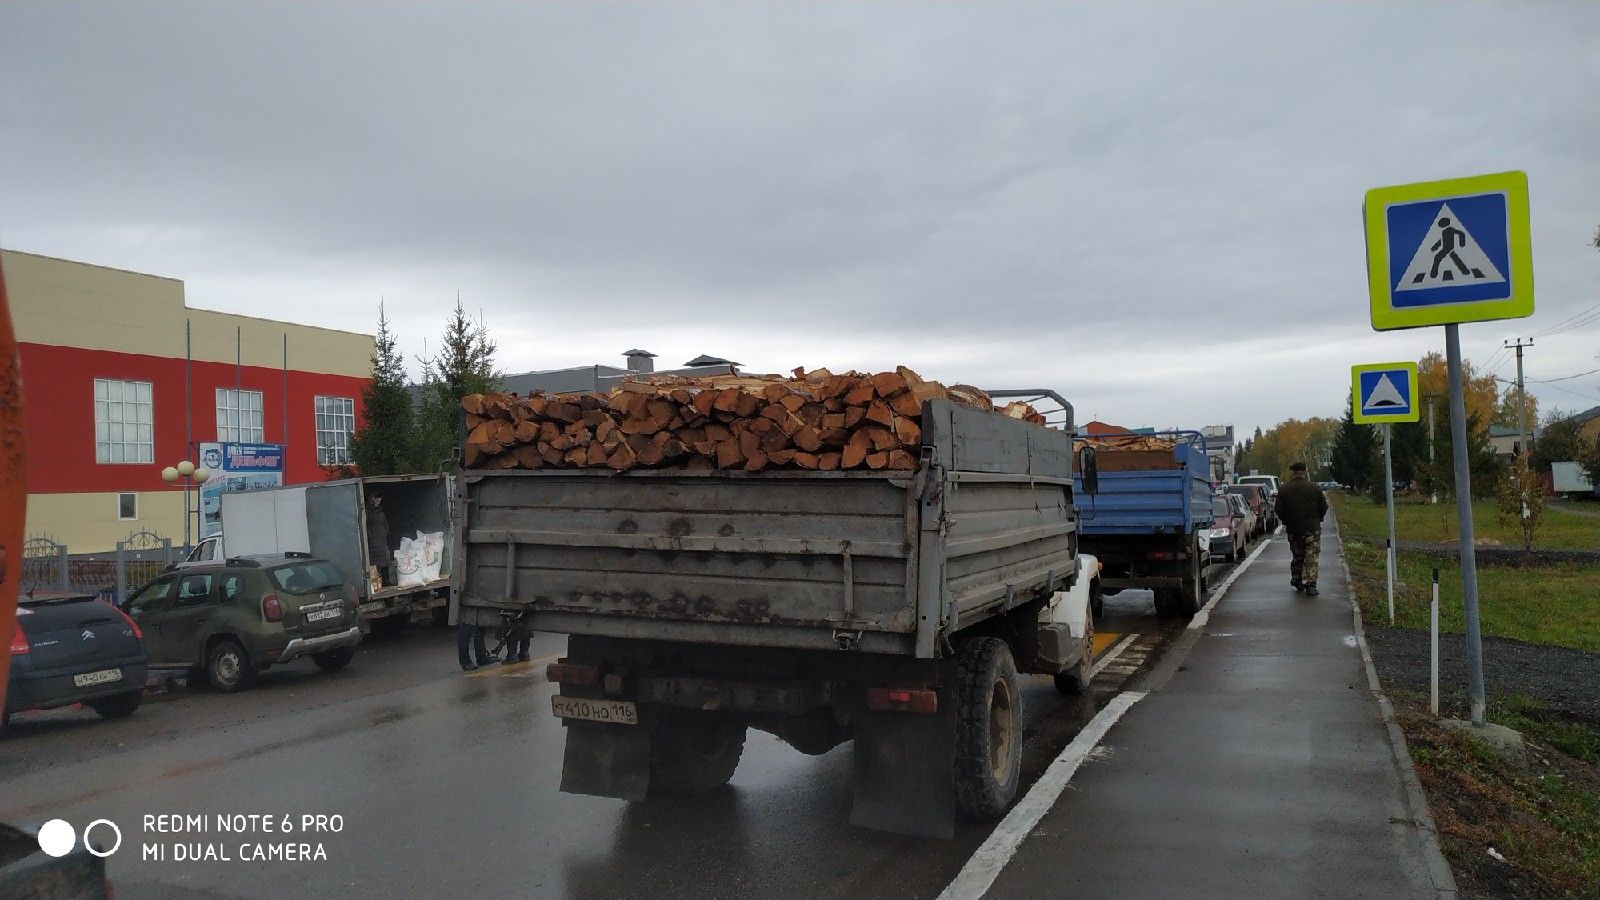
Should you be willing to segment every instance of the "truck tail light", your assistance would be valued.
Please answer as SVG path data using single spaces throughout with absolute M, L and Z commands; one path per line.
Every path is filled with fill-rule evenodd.
M 270 593 L 262 598 L 261 606 L 263 618 L 269 622 L 281 622 L 283 618 L 283 612 L 278 596 L 274 593 Z
M 1175 560 L 1177 557 L 1176 553 L 1168 551 L 1158 551 L 1156 552 L 1148 552 L 1145 557 L 1150 560 L 1165 561 Z
M 548 664 L 546 672 L 547 678 L 551 683 L 578 686 L 594 686 L 600 682 L 600 671 L 598 667 L 578 665 L 561 662 Z
M 10 656 L 22 655 L 31 653 L 31 648 L 26 636 L 23 631 L 20 622 L 16 622 L 15 629 L 10 644 Z
M 142 640 L 143 636 L 141 627 L 123 610 L 117 607 L 113 607 L 118 612 L 131 628 L 134 636 L 138 640 Z
M 915 713 L 935 713 L 938 709 L 938 691 L 927 689 L 893 688 L 868 688 L 867 693 L 867 704 L 869 709 L 881 711 L 907 711 Z

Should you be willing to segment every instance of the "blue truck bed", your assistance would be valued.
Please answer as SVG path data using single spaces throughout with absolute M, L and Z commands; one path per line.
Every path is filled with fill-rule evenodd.
M 1095 449 L 1098 489 L 1093 495 L 1083 490 L 1081 473 L 1075 473 L 1075 502 L 1079 517 L 1080 549 L 1095 556 L 1102 566 L 1102 586 L 1107 596 L 1128 588 L 1153 590 L 1156 612 L 1163 617 L 1192 615 L 1202 603 L 1209 554 L 1202 546 L 1202 531 L 1212 525 L 1211 483 L 1204 436 L 1197 432 L 1183 431 L 1138 435 L 1095 435 L 1095 440 L 1107 439 Z M 1159 436 L 1175 441 L 1171 449 L 1140 449 L 1137 445 L 1117 446 L 1119 437 L 1131 438 Z
M 1102 450 L 1098 452 L 1099 490 L 1094 496 L 1083 493 L 1080 473 L 1075 476 L 1075 493 L 1079 507 L 1079 526 L 1081 535 L 1156 535 L 1189 534 L 1212 523 L 1210 470 L 1203 436 L 1193 432 L 1162 432 L 1157 435 L 1180 440 L 1170 456 L 1153 451 Z M 1160 468 L 1142 468 L 1148 465 L 1164 466 Z

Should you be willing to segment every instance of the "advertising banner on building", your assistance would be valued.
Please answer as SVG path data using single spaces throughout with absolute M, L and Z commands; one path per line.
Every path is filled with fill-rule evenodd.
M 200 487 L 201 537 L 212 537 L 222 530 L 220 516 L 220 495 L 225 492 L 248 491 L 283 486 L 284 446 L 272 444 L 200 443 L 200 464 L 212 473 Z

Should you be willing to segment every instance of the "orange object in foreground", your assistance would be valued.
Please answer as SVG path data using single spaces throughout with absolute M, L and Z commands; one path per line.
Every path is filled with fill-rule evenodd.
M 4 282 L 4 273 L 0 270 L 0 646 L 10 647 L 13 629 L 17 627 L 16 607 L 23 556 L 24 522 L 26 505 L 25 456 L 22 409 L 22 384 L 19 359 Z M 0 706 L 4 705 L 10 665 L 9 655 L 0 658 Z

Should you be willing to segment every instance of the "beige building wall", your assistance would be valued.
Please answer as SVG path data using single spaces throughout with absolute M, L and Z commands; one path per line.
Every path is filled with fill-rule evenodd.
M 71 552 L 105 552 L 114 548 L 117 542 L 140 530 L 149 530 L 180 544 L 183 536 L 183 490 L 175 488 L 169 491 L 135 492 L 137 499 L 137 518 L 129 520 L 119 520 L 119 493 L 62 493 L 32 494 L 28 495 L 25 530 L 25 537 L 46 537 L 66 545 Z M 197 495 L 191 493 L 191 504 Z
M 21 342 L 140 354 L 181 359 L 185 357 L 185 320 L 191 323 L 194 360 L 233 364 L 242 350 L 242 364 L 272 368 L 283 367 L 286 335 L 289 370 L 368 378 L 374 341 L 370 335 L 186 307 L 183 281 L 8 250 L 0 250 L 17 338 Z

